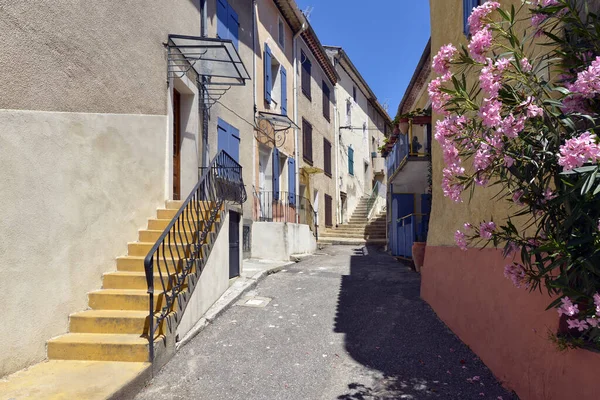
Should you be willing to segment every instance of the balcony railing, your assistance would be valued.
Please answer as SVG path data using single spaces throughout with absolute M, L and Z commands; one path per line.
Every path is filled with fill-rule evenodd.
M 407 159 L 409 154 L 409 143 L 407 139 L 403 134 L 397 140 L 392 149 L 388 154 L 386 158 L 386 165 L 387 175 L 388 179 L 391 178 L 396 171 L 403 166 Z
M 316 216 L 313 208 L 310 202 L 307 198 L 289 193 L 284 191 L 262 191 L 258 192 L 254 191 L 254 220 L 264 222 L 281 222 L 305 224 L 309 226 L 315 236 L 317 236 Z

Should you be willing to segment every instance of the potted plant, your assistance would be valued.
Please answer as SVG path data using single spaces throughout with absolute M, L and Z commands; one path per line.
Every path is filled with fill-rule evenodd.
M 422 266 L 423 266 L 425 254 L 426 244 L 426 230 L 421 232 L 417 232 L 415 239 L 412 246 L 412 257 L 416 272 L 420 272 Z

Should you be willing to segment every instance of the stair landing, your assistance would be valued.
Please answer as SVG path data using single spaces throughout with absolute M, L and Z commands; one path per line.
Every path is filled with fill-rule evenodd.
M 26 399 L 86 399 L 91 400 L 108 398 L 116 394 L 125 392 L 131 383 L 144 380 L 151 375 L 151 364 L 147 362 L 66 361 L 57 360 L 50 360 L 17 372 L 0 380 L 0 399 Z

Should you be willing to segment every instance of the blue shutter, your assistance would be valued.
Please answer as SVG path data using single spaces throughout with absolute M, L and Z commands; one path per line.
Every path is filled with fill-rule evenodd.
M 285 68 L 281 66 L 281 111 L 282 115 L 287 115 L 287 76 Z
M 272 79 L 271 72 L 271 52 L 269 47 L 265 42 L 264 59 L 264 77 L 265 101 L 269 103 L 271 102 Z
M 218 152 L 223 150 L 228 152 L 229 146 L 229 139 L 230 135 L 229 124 L 228 124 L 220 118 L 218 118 L 217 130 L 218 132 Z
M 471 14 L 473 10 L 473 8 L 477 7 L 479 4 L 479 0 L 463 0 L 463 16 L 464 34 L 469 37 L 469 28 L 468 19 Z
M 293 207 L 295 207 L 296 200 L 295 191 L 296 182 L 295 165 L 295 159 L 290 157 L 288 160 L 288 179 L 289 185 L 288 183 L 289 189 L 289 204 Z
M 229 4 L 228 7 L 228 21 L 229 39 L 231 39 L 237 50 L 238 48 L 238 38 L 239 28 L 238 15 Z
M 275 148 L 272 153 L 273 155 L 272 163 L 273 169 L 272 173 L 273 177 L 273 200 L 279 200 L 279 174 L 280 170 L 279 163 L 279 150 Z
M 230 125 L 229 126 L 229 144 L 227 152 L 235 161 L 239 163 L 239 158 L 240 138 L 240 134 L 238 129 Z
M 217 36 L 222 39 L 229 39 L 228 20 L 228 4 L 226 0 L 217 0 Z
M 348 150 L 348 159 L 349 173 L 350 175 L 354 175 L 354 159 L 353 154 L 354 156 L 354 152 L 353 148 L 349 147 Z

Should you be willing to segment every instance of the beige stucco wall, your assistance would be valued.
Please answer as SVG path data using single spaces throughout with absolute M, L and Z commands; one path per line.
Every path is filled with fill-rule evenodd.
M 300 127 L 304 117 L 312 126 L 312 166 L 324 170 L 324 138 L 331 143 L 331 177 L 323 173 L 311 174 L 308 180 L 300 178 L 300 182 L 306 186 L 306 193 L 299 193 L 308 199 L 315 208 L 315 195 L 318 190 L 318 223 L 319 227 L 325 227 L 325 193 L 332 197 L 332 223 L 336 225 L 336 208 L 335 141 L 334 113 L 335 91 L 333 85 L 308 47 L 303 39 L 299 37 L 297 58 L 299 66 L 297 71 L 298 93 L 298 118 Z M 311 100 L 302 91 L 301 69 L 300 64 L 302 51 L 311 63 Z M 329 122 L 323 115 L 323 95 L 322 84 L 324 80 L 330 89 L 330 118 Z M 302 132 L 300 132 L 298 152 L 301 166 L 311 166 L 303 158 L 303 147 Z
M 357 205 L 361 197 L 365 194 L 369 194 L 371 189 L 372 170 L 371 163 L 368 107 L 368 101 L 366 96 L 341 65 L 337 63 L 336 68 L 340 78 L 336 87 L 336 97 L 339 126 L 343 127 L 349 124 L 355 129 L 340 129 L 340 135 L 339 146 L 337 150 L 338 170 L 340 180 L 340 190 L 347 195 L 347 205 L 341 220 L 338 209 L 338 220 L 342 223 L 347 222 Z M 357 95 L 356 103 L 352 100 L 351 121 L 347 121 L 346 114 L 346 99 L 352 99 L 353 92 L 353 86 L 356 87 Z M 349 175 L 348 158 L 348 149 L 350 145 L 354 150 L 354 175 Z M 366 141 L 363 132 L 363 123 L 367 124 Z M 369 164 L 365 172 L 365 163 Z
M 0 41 L 3 45 L 0 55 L 0 68 L 3 85 L 0 109 L 31 109 L 59 111 L 150 114 L 166 114 L 167 102 L 166 51 L 163 45 L 169 33 L 200 35 L 199 0 L 180 0 L 175 3 L 169 0 L 91 1 L 68 0 L 36 2 L 12 0 L 5 0 L 0 3 Z
M 254 58 L 253 43 L 253 18 L 252 2 L 244 0 L 227 0 L 238 15 L 239 25 L 238 37 L 239 41 L 238 53 L 251 79 L 247 81 L 244 86 L 232 86 L 218 102 L 211 107 L 208 125 L 209 131 L 209 158 L 212 159 L 217 152 L 218 147 L 217 126 L 219 117 L 240 131 L 240 164 L 243 168 L 243 179 L 246 187 L 249 200 L 243 206 L 244 219 L 252 218 L 252 186 L 255 180 L 256 172 L 254 168 L 255 161 L 256 143 L 254 132 L 254 90 L 253 69 Z M 217 31 L 216 8 L 216 0 L 207 0 L 208 14 L 208 36 L 216 37 Z M 261 62 L 262 55 L 256 62 Z
M 115 256 L 126 254 L 128 241 L 136 241 L 138 229 L 145 226 L 147 218 L 154 215 L 157 207 L 164 205 L 165 116 L 43 112 L 0 110 L 0 169 L 3 175 L 4 189 L 0 192 L 2 240 L 0 244 L 0 301 L 4 306 L 0 348 L 0 377 L 45 358 L 45 340 L 68 331 L 68 314 L 87 308 L 87 291 L 101 288 L 101 274 L 115 269 Z
M 464 202 L 459 204 L 443 196 L 441 188 L 442 172 L 444 165 L 441 148 L 436 141 L 432 146 L 433 184 L 433 195 L 431 220 L 428 237 L 428 245 L 437 246 L 454 246 L 453 234 L 457 229 L 461 229 L 465 222 L 475 223 L 495 217 L 495 222 L 505 218 L 508 213 L 509 202 L 500 202 L 491 198 L 498 192 L 493 188 L 485 188 L 477 187 L 473 196 L 469 201 L 469 193 L 463 193 Z M 462 0 L 430 0 L 432 32 L 431 36 L 432 56 L 436 54 L 442 45 L 452 43 L 456 46 L 467 43 L 463 30 L 463 17 Z M 518 0 L 504 0 L 500 2 L 504 8 L 512 4 L 516 7 L 522 3 Z M 435 120 L 440 117 L 434 114 L 433 121 L 435 127 Z
M 264 47 L 266 43 L 269 47 L 273 57 L 285 68 L 287 80 L 287 115 L 293 120 L 294 113 L 293 90 L 293 34 L 291 29 L 272 0 L 257 0 L 257 23 L 256 50 L 257 54 L 255 82 L 256 86 L 256 102 L 258 111 L 281 113 L 280 105 L 275 106 L 266 104 L 264 93 Z M 286 131 L 286 139 L 283 145 L 278 150 L 289 157 L 294 157 L 295 144 L 293 128 Z M 283 19 L 285 31 L 285 45 L 283 49 L 279 44 L 278 39 L 278 26 L 279 18 Z M 287 191 L 287 173 L 284 174 L 280 183 L 280 190 Z M 256 153 L 256 170 L 258 171 L 258 147 Z M 256 186 L 258 183 L 258 172 L 256 176 Z

